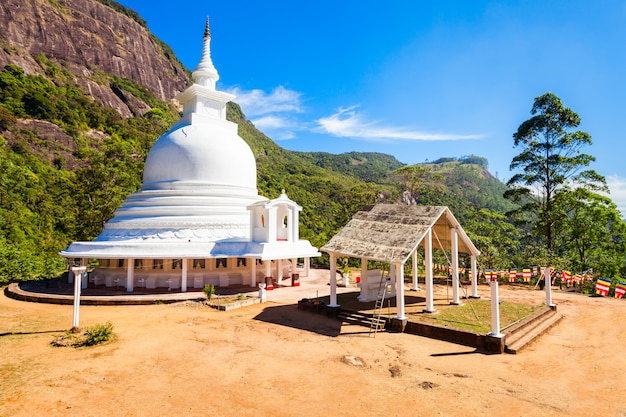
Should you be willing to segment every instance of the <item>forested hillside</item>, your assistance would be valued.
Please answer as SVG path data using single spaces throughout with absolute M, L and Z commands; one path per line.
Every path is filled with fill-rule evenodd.
M 0 69 L 0 251 L 0 281 L 56 276 L 64 269 L 63 259 L 56 254 L 72 241 L 93 239 L 128 195 L 141 187 L 144 160 L 152 144 L 181 114 L 173 101 L 163 99 L 188 83 L 187 71 L 178 65 L 170 50 L 147 31 L 141 17 L 112 1 L 70 0 L 55 8 L 53 2 L 34 0 L 21 8 L 12 0 L 1 8 L 6 30 L 0 29 L 1 60 L 8 63 Z M 253 126 L 236 103 L 229 103 L 227 118 L 239 125 L 239 134 L 250 146 L 257 160 L 259 193 L 269 198 L 276 198 L 282 190 L 303 207 L 300 230 L 302 238 L 309 239 L 316 247 L 323 246 L 363 205 L 377 202 L 449 206 L 482 253 L 481 265 L 491 268 L 552 262 L 551 258 L 533 246 L 526 226 L 514 222 L 506 213 L 518 207 L 502 196 L 508 187 L 488 172 L 486 159 L 473 155 L 460 158 L 442 158 L 435 162 L 409 166 L 386 154 L 353 152 L 339 155 L 317 152 L 294 152 L 283 149 Z M 53 48 L 54 42 L 28 39 L 42 29 L 52 30 L 65 18 L 78 15 L 85 19 L 104 19 L 112 23 L 112 30 L 125 36 L 107 52 L 123 55 L 128 62 L 112 73 L 108 67 L 81 60 L 71 53 L 64 59 L 63 48 Z M 593 267 L 599 270 L 610 263 L 613 273 L 624 269 L 623 251 L 614 245 L 608 249 L 593 242 Z M 151 58 L 143 63 L 150 68 L 136 71 L 140 62 L 125 49 L 127 44 L 143 44 Z M 623 236 L 611 231 L 609 235 L 597 235 L 596 240 L 626 241 Z M 27 7 L 36 8 L 42 24 L 38 26 L 32 22 Z M 558 261 L 566 265 L 573 249 L 565 248 Z M 174 79 L 167 82 L 143 82 L 147 72 L 158 80 Z M 623 230 L 621 221 L 612 219 L 611 230 Z M 101 26 L 94 23 L 94 37 L 102 38 Z M 23 26 L 15 24 L 20 13 L 26 13 Z M 612 251 L 609 260 L 600 259 L 608 250 Z

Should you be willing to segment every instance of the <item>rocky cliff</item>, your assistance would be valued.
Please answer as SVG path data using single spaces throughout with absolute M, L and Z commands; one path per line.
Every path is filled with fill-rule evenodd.
M 161 100 L 170 100 L 188 85 L 188 77 L 184 68 L 145 27 L 130 17 L 94 0 L 1 0 L 0 5 L 0 68 L 9 63 L 21 66 L 27 74 L 38 74 L 44 71 L 35 58 L 42 53 L 50 60 L 57 61 L 76 76 L 76 81 L 95 99 L 105 105 L 115 109 L 126 117 L 147 111 L 149 106 L 109 85 L 105 78 L 97 76 L 101 73 L 129 79 L 145 87 Z

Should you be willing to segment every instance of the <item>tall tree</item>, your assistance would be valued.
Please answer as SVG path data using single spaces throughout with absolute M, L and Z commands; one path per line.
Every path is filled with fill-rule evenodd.
M 554 251 L 559 221 L 563 214 L 558 204 L 559 194 L 571 192 L 580 187 L 598 191 L 608 191 L 604 177 L 592 170 L 584 169 L 596 158 L 580 151 L 583 146 L 592 144 L 591 136 L 585 132 L 573 130 L 580 125 L 581 119 L 573 110 L 564 106 L 559 98 L 550 92 L 535 98 L 531 113 L 533 117 L 523 122 L 513 136 L 515 147 L 522 147 L 522 152 L 514 157 L 510 165 L 510 170 L 523 170 L 514 175 L 508 182 L 510 189 L 505 192 L 505 196 L 520 205 L 517 214 L 526 214 L 531 223 L 531 228 L 540 243 L 550 251 Z

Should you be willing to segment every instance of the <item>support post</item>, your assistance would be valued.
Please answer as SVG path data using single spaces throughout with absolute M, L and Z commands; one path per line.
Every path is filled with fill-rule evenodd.
M 477 264 L 476 255 L 472 254 L 471 257 L 471 292 L 472 290 L 471 298 L 475 298 L 477 299 L 481 297 L 478 294 L 478 290 L 477 283 L 478 279 L 477 268 Z
M 134 290 L 134 258 L 129 258 L 127 261 L 127 267 L 126 286 L 127 292 L 133 292 Z
M 336 254 L 330 254 L 330 307 L 339 307 L 337 300 L 337 288 L 336 267 Z
M 555 307 L 555 303 L 554 305 L 552 301 L 551 276 L 551 267 L 547 265 L 544 271 L 545 286 L 546 292 L 546 305 L 551 308 Z
M 309 276 L 310 270 L 310 257 L 306 257 L 305 259 L 304 257 L 304 276 L 307 277 Z
M 361 258 L 361 266 L 360 279 L 361 283 L 367 282 L 368 272 L 368 259 L 366 258 Z
M 504 335 L 500 333 L 500 321 L 499 304 L 498 283 L 497 278 L 492 278 L 490 283 L 491 289 L 491 332 L 488 336 L 495 337 L 503 337 Z
M 73 323 L 72 330 L 77 332 L 79 328 L 80 306 L 81 285 L 82 279 L 82 273 L 86 271 L 86 266 L 80 266 L 78 267 L 72 267 L 71 270 L 75 277 L 74 282 L 74 291 L 73 314 Z
M 396 281 L 396 296 L 397 314 L 396 318 L 400 320 L 405 320 L 406 318 L 405 312 L 404 281 L 404 263 L 395 263 L 394 273 Z
M 282 259 L 278 259 L 274 262 L 276 262 L 276 268 L 277 284 L 279 287 L 282 286 L 283 272 L 282 263 Z
M 419 286 L 418 275 L 418 264 L 417 247 L 413 253 L 412 262 L 412 290 L 414 291 L 418 291 L 420 290 Z
M 250 269 L 251 267 L 250 275 L 251 273 L 250 280 L 250 287 L 256 287 L 256 267 L 257 259 L 249 259 L 250 262 L 251 260 L 251 264 Z
M 182 257 L 181 262 L 182 266 L 181 281 L 181 292 L 187 292 L 187 286 L 188 266 L 188 259 Z
M 452 268 L 452 292 L 453 298 L 451 304 L 454 305 L 460 305 L 459 290 L 459 279 L 458 256 L 458 230 L 454 227 L 451 231 L 451 246 Z
M 426 306 L 423 311 L 429 313 L 435 313 L 434 305 L 433 284 L 433 276 L 432 249 L 432 229 L 429 229 L 424 237 L 425 241 L 424 245 L 425 249 L 425 272 Z

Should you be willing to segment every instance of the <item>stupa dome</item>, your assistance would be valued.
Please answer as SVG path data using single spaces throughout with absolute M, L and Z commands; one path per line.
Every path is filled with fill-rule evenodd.
M 256 193 L 256 162 L 250 147 L 228 126 L 220 126 L 216 123 L 209 124 L 195 123 L 174 128 L 159 138 L 150 150 L 145 163 L 142 190 L 197 188 L 204 185 L 241 188 L 236 193 Z

